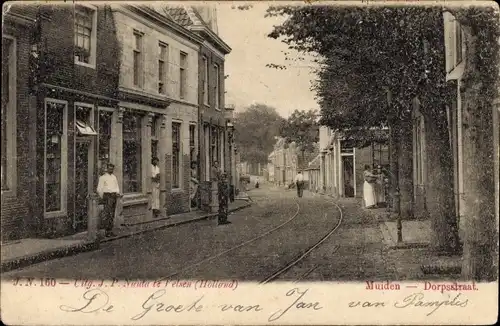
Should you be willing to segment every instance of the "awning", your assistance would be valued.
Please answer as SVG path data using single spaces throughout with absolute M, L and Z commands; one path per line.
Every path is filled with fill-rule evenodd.
M 76 126 L 80 135 L 97 135 L 97 133 L 90 125 L 85 122 L 80 120 L 76 120 Z

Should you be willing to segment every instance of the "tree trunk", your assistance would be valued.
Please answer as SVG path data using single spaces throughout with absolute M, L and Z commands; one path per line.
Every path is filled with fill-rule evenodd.
M 477 55 L 475 51 L 480 48 L 476 38 L 469 35 L 465 38 L 469 55 L 466 63 L 467 70 L 464 74 L 464 86 L 460 89 L 461 93 L 464 120 L 463 127 L 463 146 L 465 203 L 463 220 L 464 230 L 464 248 L 462 266 L 462 277 L 468 280 L 494 281 L 497 277 L 498 259 L 498 225 L 496 224 L 495 209 L 494 158 L 493 137 L 492 100 L 491 95 L 486 93 L 487 88 L 493 86 L 483 85 L 481 75 L 477 74 L 477 68 L 470 56 Z
M 390 152 L 390 187 L 391 207 L 391 211 L 397 213 L 399 209 L 400 205 L 399 195 L 396 194 L 399 192 L 399 187 L 398 183 L 399 177 L 399 164 L 398 160 L 399 156 L 399 135 L 400 127 L 398 123 L 392 123 L 390 126 L 389 144 Z
M 451 254 L 458 253 L 459 247 L 458 222 L 457 224 L 453 183 L 453 162 L 447 124 L 446 111 L 443 107 L 443 110 L 437 110 L 433 116 L 428 115 L 424 116 L 425 122 L 427 174 L 426 201 L 432 225 L 433 233 L 433 239 L 432 243 L 435 247 L 436 251 Z
M 401 129 L 399 143 L 399 156 L 398 160 L 399 166 L 398 172 L 400 195 L 400 207 L 401 217 L 404 219 L 413 219 L 414 216 L 413 211 L 414 203 L 413 190 L 413 145 L 412 120 L 409 118 L 401 122 Z

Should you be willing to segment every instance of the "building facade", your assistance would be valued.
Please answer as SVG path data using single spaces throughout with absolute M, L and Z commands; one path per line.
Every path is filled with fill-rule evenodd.
M 2 119 L 1 152 L 2 156 L 1 175 L 1 236 L 2 242 L 25 237 L 33 235 L 34 227 L 37 223 L 37 219 L 33 217 L 31 203 L 36 194 L 36 153 L 35 149 L 36 131 L 33 127 L 36 125 L 36 99 L 30 91 L 31 81 L 30 66 L 31 37 L 37 23 L 37 12 L 36 7 L 11 4 L 9 11 L 5 13 L 2 31 Z
M 36 183 L 32 206 L 32 228 L 38 236 L 53 237 L 86 230 L 87 226 L 88 201 L 87 196 L 95 190 L 99 173 L 98 168 L 98 159 L 101 149 L 96 131 L 102 126 L 100 118 L 101 107 L 111 112 L 117 112 L 118 104 L 116 97 L 118 88 L 119 70 L 118 42 L 112 12 L 110 6 L 96 6 L 88 4 L 69 5 L 33 5 L 37 9 L 38 20 L 32 39 L 33 82 L 31 86 L 35 95 L 36 119 L 33 123 L 33 127 L 36 132 L 35 148 L 36 158 Z
M 118 39 L 121 46 L 120 75 L 118 94 L 119 101 L 115 119 L 111 119 L 111 132 L 117 135 L 116 142 L 111 150 L 110 159 L 117 168 L 117 177 L 123 190 L 123 220 L 151 219 L 150 201 L 151 193 L 151 157 L 159 157 L 160 175 L 160 201 L 164 215 L 190 211 L 189 188 L 191 155 L 196 155 L 198 144 L 197 140 L 198 124 L 198 51 L 202 39 L 177 24 L 159 7 L 139 5 L 114 5 L 113 10 Z
M 319 191 L 337 197 L 362 197 L 362 186 L 364 181 L 363 174 L 364 166 L 368 165 L 371 167 L 381 166 L 387 168 L 389 161 L 389 151 L 387 145 L 373 143 L 368 146 L 361 148 L 356 148 L 343 138 L 342 134 L 334 131 L 325 126 L 320 126 L 320 175 L 318 185 Z
M 191 155 L 191 160 L 196 163 L 200 184 L 200 195 L 198 205 L 205 210 L 215 210 L 213 203 L 214 186 L 211 166 L 218 161 L 220 169 L 226 173 L 230 182 L 234 182 L 233 172 L 234 150 L 231 120 L 234 107 L 225 105 L 225 74 L 224 70 L 225 56 L 231 53 L 231 49 L 218 35 L 216 7 L 208 6 L 169 6 L 164 7 L 169 16 L 173 18 L 176 22 L 197 35 L 202 39 L 199 49 L 198 66 L 198 96 L 197 101 L 199 108 L 199 131 L 198 136 L 199 152 Z

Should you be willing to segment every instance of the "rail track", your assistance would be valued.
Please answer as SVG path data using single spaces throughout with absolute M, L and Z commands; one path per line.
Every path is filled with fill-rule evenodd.
M 264 284 L 274 281 L 291 269 L 296 266 L 302 261 L 313 251 L 319 247 L 324 242 L 331 237 L 340 226 L 342 222 L 343 218 L 343 212 L 341 208 L 338 204 L 334 203 L 334 205 L 338 208 L 340 215 L 338 222 L 329 232 L 318 241 L 309 247 L 300 254 L 297 258 L 286 264 L 274 273 L 269 276 L 259 283 Z M 313 267 L 308 270 L 296 279 L 295 282 L 297 282 L 303 279 L 309 275 L 320 266 L 318 265 L 313 265 Z M 334 252 L 340 248 L 336 245 Z
M 280 229 L 294 220 L 298 215 L 300 211 L 300 206 L 297 200 L 296 202 L 297 210 L 289 219 L 277 226 L 272 228 L 256 237 L 243 242 L 240 244 L 220 252 L 212 256 L 206 258 L 193 264 L 191 264 L 179 270 L 178 271 L 160 279 L 160 281 L 170 279 L 184 272 L 189 271 L 205 263 L 212 261 L 217 258 L 240 248 L 256 241 Z
M 281 229 L 296 219 L 299 215 L 301 208 L 297 200 L 295 203 L 297 208 L 288 220 L 270 229 L 259 235 L 230 248 L 196 262 L 183 267 L 177 271 L 159 279 L 161 281 L 171 279 L 183 273 L 194 270 L 201 265 L 211 262 L 220 257 L 257 241 Z M 342 209 L 335 202 L 334 204 L 338 209 L 340 213 L 340 217 L 338 222 L 329 232 L 313 245 L 309 247 L 301 253 L 299 257 L 295 259 L 262 281 L 261 284 L 265 284 L 274 280 L 295 266 L 314 250 L 320 246 L 325 241 L 336 231 L 342 222 L 343 214 Z M 316 265 L 301 276 L 300 279 L 305 278 L 315 270 L 318 266 Z

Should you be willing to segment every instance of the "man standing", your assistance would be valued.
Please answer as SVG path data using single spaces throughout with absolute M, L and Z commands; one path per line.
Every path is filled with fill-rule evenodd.
M 158 165 L 159 161 L 158 157 L 153 157 L 152 162 L 152 197 L 151 206 L 153 213 L 153 218 L 157 218 L 160 214 L 160 169 Z
M 303 176 L 301 172 L 302 171 L 299 171 L 295 178 L 296 187 L 297 189 L 297 193 L 298 197 L 302 197 L 303 193 Z
M 120 194 L 117 178 L 113 173 L 114 169 L 114 165 L 108 162 L 106 172 L 99 177 L 97 192 L 99 196 L 104 202 L 104 207 L 103 214 L 102 225 L 105 229 L 105 233 L 106 237 L 111 237 L 116 235 L 112 232 L 114 225 L 114 219 L 116 207 L 117 199 Z

